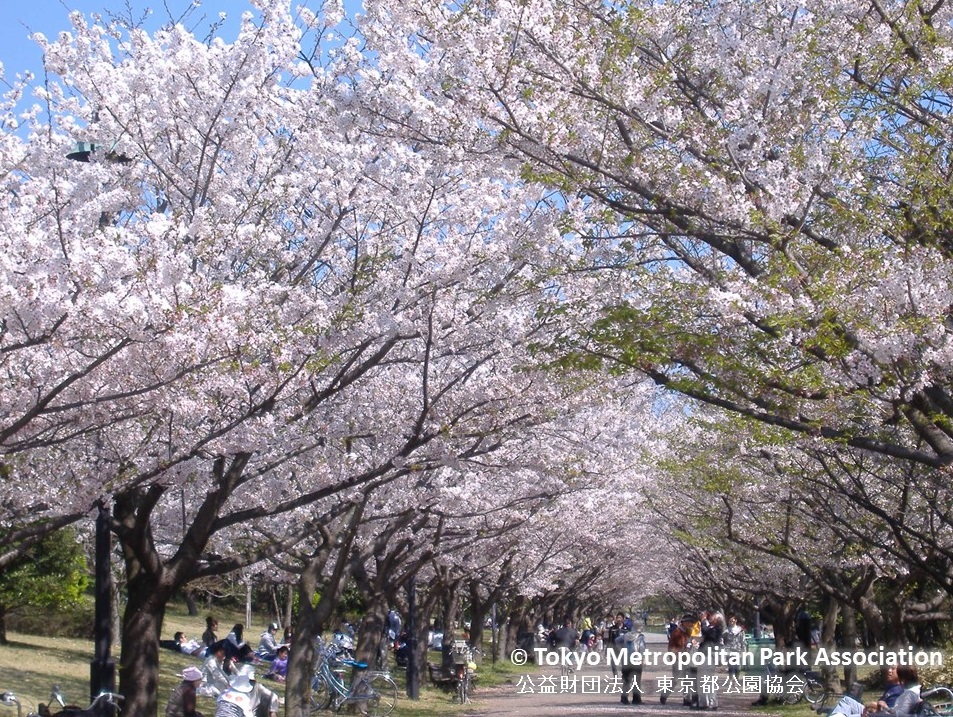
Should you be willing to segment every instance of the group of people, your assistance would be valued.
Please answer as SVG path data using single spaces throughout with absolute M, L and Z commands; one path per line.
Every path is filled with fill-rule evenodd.
M 551 649 L 580 650 L 584 652 L 588 650 L 602 651 L 610 648 L 620 653 L 642 653 L 647 649 L 644 635 L 629 615 L 620 611 L 614 618 L 608 617 L 599 624 L 594 626 L 588 617 L 583 618 L 578 629 L 572 620 L 567 618 L 561 626 L 544 633 L 546 642 Z M 620 665 L 612 664 L 613 674 L 621 677 L 621 703 L 637 705 L 642 703 L 642 667 L 640 661 L 627 659 Z
M 270 623 L 260 637 L 258 647 L 254 650 L 243 640 L 244 624 L 237 623 L 223 640 L 217 636 L 218 621 L 210 616 L 207 620 L 201 643 L 190 639 L 182 632 L 175 633 L 174 642 L 180 652 L 205 659 L 201 668 L 192 666 L 186 668 L 180 675 L 182 681 L 173 691 L 167 704 L 166 717 L 203 717 L 196 709 L 197 696 L 207 696 L 217 699 L 216 717 L 277 717 L 279 702 L 275 693 L 257 682 L 255 669 L 268 667 L 266 677 L 282 682 L 286 680 L 290 640 L 290 629 L 285 631 L 283 641 L 279 643 L 276 637 L 281 626 L 275 622 Z
M 726 620 L 722 612 L 705 610 L 699 613 L 686 613 L 677 621 L 671 620 L 669 624 L 667 648 L 669 652 L 701 651 L 710 657 L 697 668 L 685 668 L 673 667 L 673 679 L 676 685 L 685 684 L 699 685 L 712 672 L 717 661 L 714 656 L 716 650 L 721 650 L 742 653 L 748 649 L 744 628 L 735 616 L 731 616 Z M 718 709 L 717 691 L 711 690 L 700 690 L 696 688 L 683 693 L 683 704 L 692 708 L 714 710 Z M 729 674 L 737 677 L 739 670 L 737 665 L 729 663 Z M 660 696 L 660 701 L 664 704 L 669 696 L 664 691 Z
M 280 709 L 280 700 L 277 694 L 257 681 L 254 665 L 243 665 L 228 681 L 228 687 L 217 697 L 215 717 L 277 717 Z M 197 709 L 197 698 L 201 693 L 205 678 L 203 671 L 193 666 L 188 666 L 179 676 L 183 679 L 171 693 L 166 710 L 166 717 L 204 717 Z
M 879 699 L 865 704 L 855 697 L 850 695 L 843 697 L 831 711 L 831 717 L 865 717 L 876 715 L 903 717 L 915 714 L 921 700 L 919 678 L 916 668 L 912 666 L 888 666 L 885 675 L 885 690 Z

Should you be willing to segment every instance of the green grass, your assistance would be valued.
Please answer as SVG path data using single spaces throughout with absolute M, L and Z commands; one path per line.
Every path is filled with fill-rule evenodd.
M 13 691 L 24 705 L 24 712 L 42 702 L 48 703 L 52 685 L 59 686 L 71 703 L 88 706 L 90 665 L 94 648 L 92 639 L 46 637 L 9 632 L 9 645 L 0 646 L 0 691 Z M 472 706 L 462 706 L 453 702 L 453 694 L 430 686 L 425 664 L 421 673 L 421 700 L 411 701 L 406 696 L 405 671 L 395 668 L 392 675 L 399 688 L 397 708 L 393 714 L 397 717 L 437 717 L 472 710 Z M 197 659 L 160 648 L 159 715 L 163 715 L 167 696 L 181 679 L 177 676 L 185 666 L 199 664 Z M 521 671 L 506 660 L 500 660 L 493 666 L 487 658 L 478 669 L 474 701 L 479 702 L 480 690 L 508 683 L 514 683 Z M 175 631 L 183 631 L 190 637 L 198 638 L 204 630 L 206 612 L 191 618 L 183 606 L 172 604 L 167 612 L 163 627 L 162 639 L 170 639 Z M 219 622 L 219 637 L 223 637 L 235 622 L 244 622 L 244 614 L 213 609 L 213 614 Z M 251 642 L 256 642 L 258 634 L 272 618 L 260 617 L 245 628 Z M 211 700 L 202 697 L 199 709 L 206 714 L 214 714 L 214 706 Z M 0 707 L 0 717 L 13 717 L 13 710 Z M 264 683 L 281 694 L 282 686 L 275 683 Z M 113 657 L 118 661 L 118 645 L 113 645 Z

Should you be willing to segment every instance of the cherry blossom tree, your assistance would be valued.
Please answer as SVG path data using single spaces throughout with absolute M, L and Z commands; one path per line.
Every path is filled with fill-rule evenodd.
M 607 365 L 642 373 L 666 388 L 768 424 L 936 468 L 953 461 L 950 391 L 948 159 L 949 108 L 945 62 L 951 46 L 950 6 L 943 3 L 917 9 L 906 3 L 567 3 L 557 0 L 526 3 L 504 0 L 481 4 L 369 3 L 364 32 L 380 58 L 382 92 L 392 89 L 382 114 L 438 141 L 450 141 L 522 163 L 524 177 L 546 184 L 565 198 L 565 231 L 581 244 L 577 269 L 615 276 L 589 296 L 567 290 L 557 316 L 565 321 L 563 337 L 550 346 L 566 365 Z
M 933 471 L 913 463 L 899 464 L 878 456 L 817 440 L 793 441 L 783 430 L 762 430 L 748 437 L 739 421 L 713 415 L 703 422 L 700 417 L 672 438 L 684 455 L 665 470 L 675 478 L 675 487 L 653 493 L 652 506 L 672 518 L 669 534 L 679 542 L 701 576 L 694 581 L 695 590 L 715 604 L 726 604 L 737 595 L 755 595 L 772 603 L 777 636 L 783 640 L 799 606 L 806 599 L 823 607 L 832 626 L 838 611 L 861 614 L 869 635 L 880 644 L 896 643 L 924 634 L 916 625 L 943 617 L 949 606 L 949 592 L 944 588 L 949 562 L 942 556 L 949 538 L 941 506 L 935 504 L 938 485 L 926 476 Z
M 368 487 L 452 467 L 458 474 L 543 426 L 576 415 L 573 380 L 557 381 L 538 367 L 530 344 L 547 335 L 537 308 L 551 297 L 553 205 L 488 159 L 481 165 L 444 147 L 424 149 L 401 135 L 389 136 L 362 93 L 350 46 L 343 47 L 340 63 L 319 52 L 301 61 L 302 33 L 321 38 L 340 18 L 336 7 L 292 17 L 284 4 L 260 4 L 258 17 L 246 16 L 237 41 L 201 43 L 179 25 L 155 33 L 73 17 L 73 31 L 43 44 L 49 76 L 28 119 L 32 130 L 4 219 L 30 239 L 11 246 L 7 313 L 18 320 L 18 365 L 8 362 L 10 423 L 5 444 L 13 486 L 41 486 L 63 502 L 59 514 L 82 513 L 96 500 L 109 501 L 126 568 L 127 602 L 123 619 L 120 688 L 135 713 L 154 714 L 158 639 L 166 601 L 187 580 L 232 571 L 290 550 L 318 530 L 325 538 L 312 548 L 318 570 L 346 551 Z M 64 157 L 78 139 L 96 144 L 83 164 Z M 474 485 L 467 501 L 478 503 L 491 484 Z M 517 458 L 503 455 L 493 472 L 498 475 Z M 347 509 L 337 512 L 326 504 L 335 495 Z M 67 479 L 51 485 L 39 477 L 65 474 Z M 54 291 L 40 290 L 54 276 Z

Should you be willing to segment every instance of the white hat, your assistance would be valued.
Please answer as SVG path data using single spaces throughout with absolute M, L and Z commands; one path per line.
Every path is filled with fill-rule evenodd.
M 201 681 L 204 677 L 202 672 L 199 668 L 192 666 L 187 666 L 179 676 L 183 678 L 183 680 L 192 682 L 193 681 Z
M 254 666 L 250 664 L 244 664 L 238 670 L 237 674 L 246 676 L 249 681 L 254 682 L 256 678 Z
M 230 686 L 233 690 L 244 693 L 250 693 L 254 688 L 246 674 L 240 673 L 233 676 L 230 680 Z

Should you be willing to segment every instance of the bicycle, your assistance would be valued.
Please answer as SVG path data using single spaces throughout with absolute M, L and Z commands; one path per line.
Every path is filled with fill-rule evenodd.
M 783 696 L 783 703 L 791 705 L 796 704 L 803 699 L 807 699 L 813 710 L 828 697 L 828 690 L 824 687 L 821 673 L 811 670 L 802 670 L 794 673 L 786 679 L 786 689 Z M 800 684 L 793 684 L 793 678 L 797 679 Z
M 16 706 L 18 717 L 23 717 L 23 709 L 20 701 L 13 692 L 7 691 L 0 694 L 0 705 L 8 707 Z M 26 717 L 38 717 L 37 713 L 32 711 L 28 711 Z
M 0 694 L 0 705 L 10 707 L 15 705 L 17 708 L 18 717 L 23 717 L 22 709 L 22 705 L 20 701 L 13 692 L 8 691 Z M 50 703 L 57 702 L 62 709 L 67 707 L 65 699 L 59 687 L 55 685 L 51 688 Z M 49 705 L 41 703 L 36 711 L 28 710 L 26 717 L 45 717 L 50 715 Z
M 476 669 L 475 657 L 478 650 L 469 646 L 465 641 L 456 641 L 453 646 L 452 651 L 454 666 L 454 673 L 456 684 L 456 699 L 462 704 L 470 702 L 470 695 L 473 691 L 473 675 Z
M 367 671 L 368 663 L 361 662 L 339 657 L 332 647 L 320 651 L 317 672 L 311 682 L 311 714 L 326 709 L 336 711 L 346 704 L 355 705 L 360 713 L 372 717 L 385 717 L 394 710 L 397 700 L 397 685 L 386 671 Z M 350 667 L 362 673 L 348 686 L 344 679 L 343 670 L 335 670 L 332 665 Z
M 854 682 L 846 693 L 835 690 L 823 684 L 820 685 L 819 694 L 811 694 L 805 695 L 811 704 L 811 709 L 818 714 L 830 714 L 832 710 L 843 697 L 848 696 L 860 702 L 862 699 L 864 688 L 863 683 L 858 682 Z
M 939 686 L 921 691 L 921 703 L 917 712 L 918 717 L 950 717 L 953 713 L 953 689 L 945 686 Z M 940 697 L 940 701 L 929 701 Z
M 37 712 L 28 711 L 25 717 L 114 717 L 118 710 L 119 704 L 124 698 L 121 694 L 109 692 L 102 692 L 94 699 L 88 708 L 82 708 L 72 705 L 67 705 L 63 696 L 58 687 L 54 686 L 51 692 L 50 703 L 57 702 L 61 708 L 59 712 L 55 713 L 50 712 L 48 705 L 41 704 Z M 18 711 L 18 717 L 23 717 L 22 704 L 13 692 L 8 691 L 0 694 L 0 705 L 7 706 L 16 706 Z

